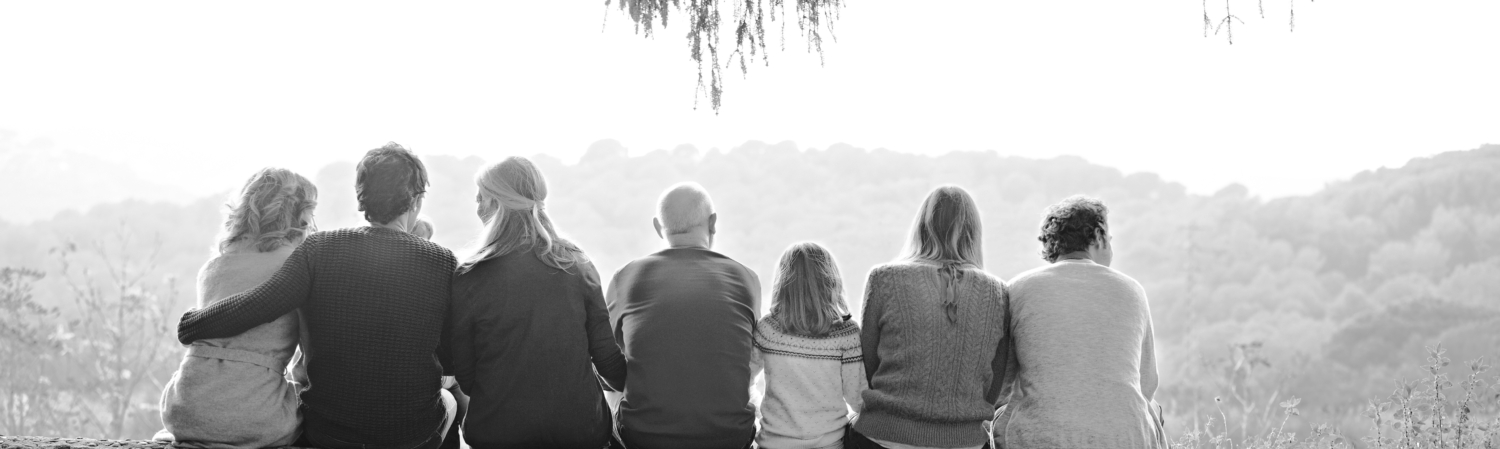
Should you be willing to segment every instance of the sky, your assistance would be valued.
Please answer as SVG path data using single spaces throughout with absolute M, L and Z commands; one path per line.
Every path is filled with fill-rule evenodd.
M 1234 42 L 1204 27 L 1204 7 L 1215 22 L 1225 15 L 1223 2 L 1039 2 L 859 0 L 845 3 L 821 58 L 808 52 L 794 21 L 785 28 L 785 48 L 743 77 L 732 69 L 718 114 L 695 96 L 696 72 L 680 25 L 644 39 L 618 9 L 597 1 L 453 2 L 6 2 L 0 5 L 0 129 L 59 151 L 74 151 L 124 163 L 143 176 L 198 194 L 225 192 L 256 168 L 274 164 L 311 174 L 330 161 L 355 159 L 368 149 L 393 140 L 425 154 L 478 155 L 486 159 L 545 153 L 571 163 L 599 139 L 617 139 L 635 154 L 685 144 L 728 150 L 749 140 L 795 142 L 801 148 L 824 148 L 834 143 L 926 154 L 977 150 L 1035 158 L 1075 155 L 1128 172 L 1151 171 L 1205 194 L 1237 182 L 1264 198 L 1306 194 L 1363 170 L 1400 165 L 1413 158 L 1500 141 L 1500 26 L 1500 1 L 1265 0 L 1263 19 L 1255 1 L 1232 0 Z M 1288 8 L 1296 10 L 1296 30 L 1289 30 Z

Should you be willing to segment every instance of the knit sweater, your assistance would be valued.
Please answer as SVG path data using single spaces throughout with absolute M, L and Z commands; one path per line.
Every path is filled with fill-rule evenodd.
M 858 325 L 847 319 L 837 323 L 827 335 L 820 337 L 803 336 L 789 333 L 775 315 L 761 319 L 756 328 L 755 340 L 757 368 L 763 367 L 765 371 L 765 396 L 761 404 L 761 430 L 757 437 L 759 447 L 770 449 L 797 448 L 821 448 L 839 445 L 851 410 L 857 414 L 863 406 L 862 394 L 867 388 L 862 359 Z
M 1012 328 L 1015 350 L 1015 387 L 1004 415 L 997 419 L 997 436 L 1002 437 L 1006 448 L 1166 448 L 1166 443 L 1148 407 L 1158 386 L 1151 315 L 1144 289 L 1133 279 L 1120 272 L 1085 259 L 1060 261 L 1019 275 L 1011 281 Z
M 444 367 L 438 358 L 443 340 L 455 260 L 449 250 L 406 233 L 381 227 L 363 227 L 316 233 L 306 238 L 267 283 L 200 309 L 187 311 L 179 323 L 178 338 L 184 344 L 203 339 L 234 336 L 300 307 L 309 332 L 307 371 L 313 387 L 301 395 L 306 407 L 304 432 L 315 445 L 336 444 L 334 440 L 367 445 L 371 448 L 410 448 L 433 437 L 447 414 L 439 397 L 439 380 Z
M 611 330 L 599 277 L 592 264 L 582 260 L 564 271 L 544 264 L 531 250 L 524 248 L 475 265 L 455 279 L 451 319 L 453 369 L 463 390 L 471 397 L 464 425 L 464 440 L 474 448 L 507 447 L 577 447 L 602 448 L 608 441 L 613 421 L 594 372 L 617 388 L 624 388 L 625 362 Z
M 627 362 L 627 381 L 618 414 L 621 439 L 633 449 L 688 448 L 742 448 L 755 438 L 755 406 L 750 402 L 751 364 L 753 353 L 753 334 L 759 303 L 759 279 L 749 268 L 721 254 L 702 248 L 672 248 L 632 261 L 617 272 L 608 289 L 607 302 L 616 336 Z
M 939 447 L 963 447 L 983 444 L 988 438 L 982 424 L 993 417 L 1007 356 L 1008 342 L 1004 342 L 1007 295 L 1003 282 L 971 265 L 948 268 L 928 261 L 901 261 L 878 266 L 869 273 L 862 324 L 861 343 L 869 389 L 864 394 L 864 409 L 854 428 L 870 438 L 911 445 Z M 945 303 L 945 290 L 956 293 Z

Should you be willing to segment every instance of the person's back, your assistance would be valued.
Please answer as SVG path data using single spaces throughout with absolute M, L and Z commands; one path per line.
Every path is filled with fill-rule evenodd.
M 1008 445 L 1020 447 L 1150 447 L 1156 433 L 1147 410 L 1148 400 L 1142 393 L 1141 372 L 1143 348 L 1151 346 L 1150 314 L 1144 291 L 1137 282 L 1120 272 L 1085 259 L 1065 260 L 1024 273 L 1011 281 L 1012 328 L 1019 365 L 1017 384 L 1007 410 L 1008 420 L 1003 434 Z
M 992 418 L 1002 371 L 995 360 L 1004 347 L 1006 294 L 1002 281 L 974 267 L 958 269 L 953 292 L 954 312 L 951 316 L 944 313 L 942 266 L 929 261 L 901 261 L 876 266 L 869 275 L 863 324 L 864 360 L 870 388 L 864 393 L 865 409 L 855 427 L 870 438 L 922 447 L 965 447 L 983 445 L 985 434 L 978 424 Z
M 561 238 L 545 208 L 549 190 L 543 174 L 525 157 L 511 157 L 481 169 L 476 178 L 476 209 L 483 224 L 477 246 L 458 268 L 450 317 L 452 371 L 471 401 L 463 425 L 464 441 L 476 448 L 508 447 L 529 448 L 600 448 L 609 443 L 613 420 L 600 386 L 601 378 L 609 388 L 623 388 L 626 365 L 611 328 L 599 276 L 582 249 Z
M 282 375 L 299 342 L 297 312 L 292 312 L 233 337 L 201 340 L 191 345 L 178 370 L 166 385 L 161 399 L 162 419 L 165 428 L 178 447 L 236 447 L 253 448 L 289 445 L 297 438 L 301 417 L 297 388 Z M 284 246 L 268 252 L 259 252 L 244 243 L 229 252 L 215 257 L 201 268 L 198 278 L 198 306 L 203 307 L 252 288 L 269 279 L 292 252 L 293 246 Z
M 755 410 L 749 399 L 753 334 L 760 281 L 750 269 L 716 252 L 698 248 L 672 248 L 631 262 L 618 272 L 610 285 L 609 306 L 617 337 L 627 362 L 627 388 L 619 407 L 620 435 L 631 448 L 724 447 L 743 447 L 755 437 Z
M 596 447 L 608 441 L 612 419 L 595 374 L 595 364 L 603 365 L 599 373 L 609 379 L 623 378 L 624 366 L 608 324 L 599 278 L 592 265 L 584 261 L 564 270 L 545 265 L 532 251 L 518 251 L 478 263 L 455 279 L 453 359 L 458 380 L 472 399 L 465 423 L 465 441 L 476 447 Z
M 236 335 L 228 334 L 218 338 L 190 341 L 179 368 L 165 385 L 161 397 L 161 418 L 164 428 L 153 439 L 173 442 L 176 447 L 252 448 L 289 445 L 300 435 L 302 416 L 298 394 L 305 386 L 303 377 L 290 382 L 282 376 L 300 341 L 298 311 L 288 310 Z M 228 205 L 216 248 L 217 254 L 202 266 L 197 278 L 197 307 L 204 308 L 262 284 L 275 274 L 312 229 L 312 220 L 317 201 L 317 189 L 308 179 L 283 168 L 265 168 L 252 175 Z
M 308 303 L 303 309 L 309 333 L 308 376 L 316 385 L 301 396 L 308 405 L 307 428 L 312 433 L 357 443 L 400 442 L 419 443 L 442 422 L 445 413 L 439 400 L 440 380 L 444 370 L 436 357 L 447 311 L 452 273 L 457 261 L 448 249 L 403 232 L 373 226 L 331 231 L 313 247 L 313 281 Z
M 1011 280 L 1011 330 L 1015 349 L 1008 364 L 1012 367 L 1009 402 L 996 423 L 995 434 L 1007 448 L 1099 447 L 1128 448 L 1158 448 L 1167 446 L 1160 421 L 1151 403 L 1158 384 L 1151 314 L 1144 289 L 1133 279 L 1112 268 L 1113 244 L 1107 221 L 1108 209 L 1100 200 L 1075 195 L 1047 208 L 1041 226 L 1042 258 L 1050 264 L 1024 273 Z
M 930 193 L 919 208 L 903 255 L 895 261 L 871 269 L 866 286 L 861 335 L 862 355 L 870 388 L 864 392 L 864 410 L 853 427 L 845 447 L 938 448 L 978 449 L 988 445 L 990 437 L 982 424 L 992 419 L 1000 393 L 1008 347 L 1005 325 L 1007 298 L 1003 282 L 983 271 L 983 246 L 981 218 L 975 200 L 958 186 L 939 186 Z
M 862 393 L 867 386 L 862 363 L 858 324 L 848 319 L 838 322 L 828 334 L 816 337 L 789 333 L 774 315 L 761 320 L 756 330 L 755 343 L 766 377 L 765 396 L 760 409 L 762 414 L 761 431 L 757 437 L 758 446 L 769 449 L 833 447 L 841 443 L 851 410 L 857 414 L 862 408 Z

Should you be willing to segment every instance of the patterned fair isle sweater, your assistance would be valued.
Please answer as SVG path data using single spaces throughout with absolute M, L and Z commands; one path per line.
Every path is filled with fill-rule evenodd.
M 761 430 L 756 440 L 760 447 L 770 449 L 839 447 L 851 413 L 858 413 L 863 407 L 862 393 L 867 387 L 860 343 L 860 327 L 846 316 L 824 337 L 809 337 L 788 333 L 775 315 L 764 317 L 759 323 L 754 334 L 755 356 L 755 370 L 765 369 L 765 397 L 761 405 Z

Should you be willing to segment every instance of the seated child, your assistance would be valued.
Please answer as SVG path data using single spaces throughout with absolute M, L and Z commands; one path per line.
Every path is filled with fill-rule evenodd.
M 435 227 L 427 217 L 419 217 L 411 233 L 416 236 L 426 240 L 431 240 L 435 232 Z
M 840 448 L 846 425 L 862 409 L 861 393 L 868 388 L 862 358 L 859 326 L 850 319 L 838 268 L 831 253 L 817 243 L 804 242 L 789 246 L 780 260 L 773 291 L 773 303 L 770 313 L 759 322 L 754 335 L 755 356 L 752 369 L 765 371 L 765 397 L 761 404 L 761 430 L 756 439 L 760 448 Z

